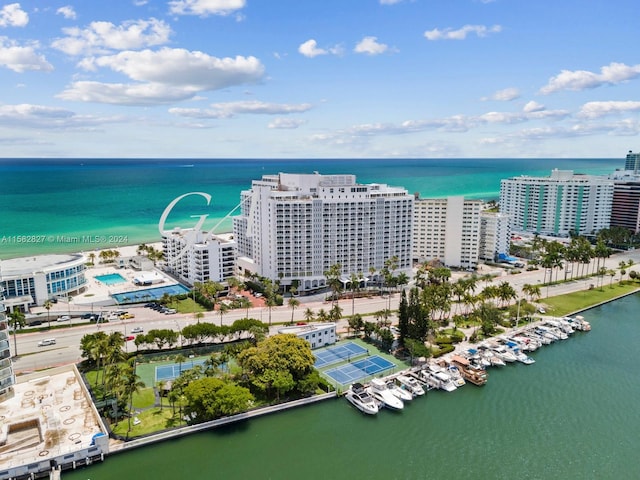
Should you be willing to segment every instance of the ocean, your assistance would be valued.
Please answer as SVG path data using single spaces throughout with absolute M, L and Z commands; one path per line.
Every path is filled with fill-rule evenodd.
M 581 173 L 606 174 L 624 166 L 624 158 L 618 159 L 358 159 L 296 160 L 108 159 L 0 159 L 0 260 L 37 254 L 78 252 L 160 241 L 158 222 L 165 207 L 175 198 L 188 192 L 203 192 L 213 196 L 209 206 L 198 196 L 187 197 L 176 206 L 169 218 L 168 227 L 187 227 L 195 224 L 191 215 L 209 215 L 204 228 L 209 229 L 220 223 L 216 233 L 230 231 L 233 223 L 227 215 L 239 204 L 241 191 L 250 188 L 251 182 L 265 174 L 290 173 L 355 174 L 359 183 L 382 183 L 404 187 L 411 193 L 419 193 L 423 198 L 456 195 L 489 200 L 498 198 L 501 179 L 519 175 L 549 175 L 553 168 L 574 170 Z

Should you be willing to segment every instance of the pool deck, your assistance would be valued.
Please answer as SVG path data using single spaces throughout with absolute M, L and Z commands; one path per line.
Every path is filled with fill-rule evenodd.
M 86 269 L 85 274 L 87 281 L 87 290 L 81 294 L 74 297 L 72 305 L 78 306 L 82 306 L 84 311 L 88 305 L 114 305 L 117 303 L 111 298 L 111 294 L 135 292 L 149 289 L 149 286 L 141 286 L 135 285 L 133 281 L 135 277 L 139 275 L 140 271 L 129 268 L 120 268 L 113 264 L 104 264 L 96 263 L 95 265 Z M 118 274 L 126 281 L 110 285 L 105 284 L 96 279 L 96 276 Z M 154 287 L 160 287 L 178 284 L 178 282 L 157 268 L 156 271 L 164 278 L 165 282 L 154 285 Z M 135 255 L 137 247 L 132 246 L 128 247 L 120 247 L 118 250 L 123 258 Z

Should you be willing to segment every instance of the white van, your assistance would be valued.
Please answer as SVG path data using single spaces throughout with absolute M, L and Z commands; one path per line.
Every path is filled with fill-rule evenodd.
M 56 340 L 52 338 L 53 339 L 45 339 L 38 342 L 38 345 L 39 347 L 44 346 L 54 345 L 56 344 Z

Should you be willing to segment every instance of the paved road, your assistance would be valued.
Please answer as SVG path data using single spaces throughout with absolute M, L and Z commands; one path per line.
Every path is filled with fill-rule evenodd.
M 16 372 L 32 371 L 56 365 L 80 361 L 79 341 L 83 335 L 100 330 L 107 332 L 118 331 L 130 336 L 131 329 L 137 326 L 142 327 L 147 331 L 151 329 L 165 328 L 178 330 L 189 324 L 197 322 L 193 314 L 181 314 L 167 315 L 142 307 L 127 307 L 128 312 L 135 314 L 135 318 L 123 321 L 119 320 L 97 326 L 93 324 L 76 325 L 71 328 L 34 333 L 23 333 L 17 336 L 19 358 L 14 361 Z M 339 301 L 345 315 L 351 315 L 352 311 L 364 315 L 369 315 L 386 308 L 394 310 L 398 308 L 399 294 L 390 297 L 380 297 L 356 299 L 353 305 L 350 299 Z M 537 271 L 502 276 L 495 279 L 494 283 L 509 281 L 519 293 L 524 284 L 537 284 L 542 282 L 544 273 L 542 269 Z M 589 285 L 596 282 L 595 277 L 587 280 L 575 281 L 542 289 L 542 303 L 546 297 L 582 290 L 588 291 Z M 606 267 L 617 271 L 614 281 L 618 280 L 620 276 L 618 265 L 621 260 L 633 259 L 635 264 L 631 269 L 640 270 L 640 250 L 615 255 L 607 259 Z M 300 297 L 301 305 L 294 310 L 294 321 L 302 321 L 305 308 L 310 308 L 316 312 L 321 308 L 327 311 L 331 308 L 331 303 L 315 300 L 307 303 L 304 297 Z M 274 307 L 271 312 L 271 324 L 281 324 L 291 321 L 291 310 L 287 305 L 280 307 Z M 246 316 L 246 309 L 230 311 L 222 316 L 222 324 L 231 325 L 234 321 Z M 269 324 L 269 311 L 267 307 L 249 309 L 249 316 Z M 208 312 L 202 320 L 218 324 L 221 320 L 218 313 Z M 37 343 L 46 338 L 56 338 L 56 345 L 38 348 Z M 135 349 L 133 342 L 127 342 L 127 348 Z M 51 310 L 51 317 L 56 318 L 59 313 Z M 341 320 L 339 327 L 346 327 L 346 320 Z M 610 277 L 605 275 L 604 284 L 609 283 Z M 65 314 L 68 310 L 61 310 L 59 314 Z M 279 327 L 273 326 L 272 333 Z M 564 275 L 560 271 L 559 279 Z M 480 288 L 485 287 L 481 281 Z

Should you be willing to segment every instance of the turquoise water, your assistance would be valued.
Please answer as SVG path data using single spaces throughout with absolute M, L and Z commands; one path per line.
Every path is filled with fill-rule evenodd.
M 66 480 L 109 480 L 113 478 L 203 479 L 208 478 L 245 479 L 369 479 L 373 480 L 443 478 L 468 479 L 640 479 L 640 464 L 636 461 L 640 417 L 637 413 L 640 383 L 637 371 L 637 347 L 640 337 L 637 313 L 640 308 L 640 295 L 634 295 L 584 313 L 593 326 L 591 333 L 577 332 L 566 341 L 543 347 L 533 354 L 537 363 L 529 366 L 518 364 L 491 370 L 488 383 L 483 387 L 468 385 L 452 393 L 430 392 L 426 398 L 416 399 L 401 412 L 382 411 L 375 417 L 363 416 L 343 399 L 333 400 L 166 442 L 110 457 L 102 464 L 62 476 Z
M 99 248 L 116 248 L 123 245 L 159 241 L 158 222 L 165 207 L 175 198 L 185 193 L 199 191 L 212 195 L 211 205 L 206 206 L 202 197 L 188 197 L 178 204 L 169 218 L 168 227 L 194 225 L 193 215 L 209 214 L 205 227 L 210 230 L 239 203 L 241 190 L 250 188 L 251 182 L 265 174 L 276 174 L 280 172 L 337 174 L 354 173 L 360 183 L 384 183 L 404 187 L 411 193 L 417 192 L 424 197 L 441 197 L 449 195 L 464 195 L 471 198 L 497 199 L 501 179 L 523 174 L 548 176 L 552 168 L 569 169 L 584 173 L 605 174 L 624 166 L 624 159 L 483 159 L 283 160 L 53 160 L 0 159 L 0 203 L 3 207 L 0 217 L 0 259 L 44 253 L 86 252 Z M 232 222 L 224 219 L 216 232 L 230 231 Z
M 120 274 L 115 273 L 111 274 L 108 274 L 95 276 L 95 279 L 102 283 L 106 285 L 113 285 L 126 282 L 126 281 Z

